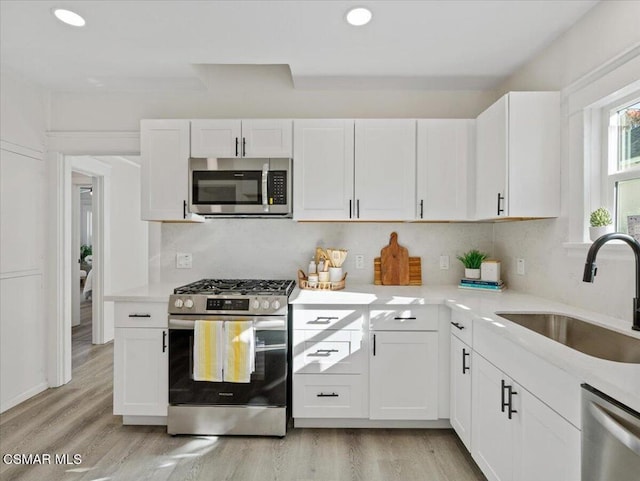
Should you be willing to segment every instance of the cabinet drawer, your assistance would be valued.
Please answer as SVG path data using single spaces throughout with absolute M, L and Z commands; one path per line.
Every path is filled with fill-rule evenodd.
M 166 302 L 116 302 L 114 307 L 115 323 L 115 327 L 155 327 L 164 328 L 168 327 L 168 306 Z
M 451 318 L 450 329 L 452 334 L 472 348 L 473 317 L 471 314 L 465 313 L 452 309 L 451 312 Z
M 293 315 L 293 325 L 294 329 L 316 330 L 333 329 L 347 329 L 358 330 L 362 328 L 363 322 L 363 310 L 359 308 L 329 309 L 324 308 L 320 309 L 314 309 L 294 308 Z
M 363 418 L 368 417 L 365 392 L 364 377 L 359 375 L 293 374 L 293 418 Z
M 399 331 L 429 331 L 438 330 L 438 305 L 400 306 L 392 310 L 390 309 L 382 309 L 374 308 L 370 310 L 370 326 L 371 330 L 382 331 L 386 330 Z
M 362 331 L 319 331 L 295 330 L 293 336 L 293 354 L 294 358 L 293 365 L 294 373 L 316 373 L 339 374 L 345 373 L 356 374 L 363 372 L 364 358 L 364 352 L 362 344 Z

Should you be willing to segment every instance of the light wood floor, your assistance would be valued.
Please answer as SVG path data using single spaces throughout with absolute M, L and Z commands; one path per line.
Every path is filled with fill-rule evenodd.
M 49 481 L 63 480 L 102 481 L 112 480 L 235 481 L 324 481 L 351 480 L 374 481 L 474 481 L 486 480 L 452 430 L 330 429 L 291 429 L 285 438 L 168 436 L 164 427 L 122 426 L 121 417 L 112 415 L 112 367 L 113 345 L 91 346 L 90 324 L 85 321 L 73 331 L 73 380 L 67 385 L 46 391 L 0 415 L 0 454 L 51 454 L 51 465 L 10 465 L 0 461 L 0 480 Z M 55 465 L 55 454 L 81 455 L 81 464 Z

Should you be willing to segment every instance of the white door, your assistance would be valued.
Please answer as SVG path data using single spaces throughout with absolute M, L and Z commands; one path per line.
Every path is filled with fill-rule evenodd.
M 129 415 L 167 416 L 168 396 L 168 331 L 164 329 L 152 328 L 117 328 L 115 332 L 114 349 L 114 414 Z
M 243 156 L 248 157 L 275 157 L 290 158 L 292 155 L 292 121 L 287 119 L 264 119 L 260 120 L 242 120 Z
M 472 399 L 471 394 L 471 349 L 463 342 L 451 334 L 450 365 L 450 421 L 452 426 L 469 451 L 471 450 L 471 403 Z
M 345 220 L 353 217 L 354 143 L 354 120 L 328 120 L 320 119 L 318 120 L 294 120 L 294 218 L 298 220 Z
M 142 220 L 168 221 L 185 219 L 185 206 L 188 199 L 188 161 L 190 153 L 189 130 L 190 125 L 188 120 L 141 120 L 142 206 Z
M 370 419 L 422 420 L 437 419 L 438 385 L 438 332 L 389 331 L 383 332 L 378 331 L 371 334 L 370 365 Z
M 509 97 L 507 94 L 478 116 L 476 123 L 476 219 L 488 219 L 510 215 L 507 208 L 507 185 L 508 119 Z
M 224 158 L 237 157 L 242 156 L 242 146 L 241 121 L 236 119 L 227 120 L 225 119 L 207 119 L 203 120 L 191 120 L 191 157 L 198 158 L 216 158 L 220 157 Z
M 489 481 L 513 481 L 514 465 L 514 447 L 515 431 L 519 418 L 517 413 L 512 415 L 510 420 L 506 411 L 503 407 L 503 392 L 506 397 L 506 391 L 502 385 L 503 380 L 509 386 L 511 381 L 498 369 L 474 351 L 472 355 L 473 374 L 472 379 L 472 444 L 472 456 Z
M 521 421 L 518 439 L 515 444 L 518 448 L 514 481 L 532 481 L 547 480 L 580 481 L 581 435 L 580 431 L 522 387 L 516 385 L 515 390 L 520 394 Z
M 355 217 L 364 220 L 410 220 L 415 218 L 416 133 L 416 121 L 407 119 L 393 119 L 389 120 L 355 120 Z
M 471 181 L 475 182 L 470 171 L 475 149 L 474 120 L 464 119 L 429 119 L 417 121 L 417 206 L 416 219 L 435 220 L 469 220 L 469 202 L 475 186 L 471 185 Z

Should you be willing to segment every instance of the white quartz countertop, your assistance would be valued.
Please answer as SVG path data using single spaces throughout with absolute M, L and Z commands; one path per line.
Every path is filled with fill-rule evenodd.
M 453 309 L 472 313 L 474 317 L 474 327 L 485 329 L 504 337 L 572 375 L 581 382 L 587 383 L 635 410 L 640 412 L 640 365 L 601 360 L 574 350 L 498 316 L 496 312 L 550 312 L 568 315 L 621 332 L 626 335 L 640 339 L 640 332 L 631 330 L 631 320 L 622 320 L 554 301 L 509 290 L 501 293 L 458 289 L 457 286 L 377 286 L 368 284 L 358 285 L 353 284 L 341 291 L 318 291 L 295 289 L 290 297 L 291 305 L 380 305 L 437 304 L 443 304 Z M 176 284 L 161 283 L 143 286 L 106 296 L 107 301 L 167 302 Z

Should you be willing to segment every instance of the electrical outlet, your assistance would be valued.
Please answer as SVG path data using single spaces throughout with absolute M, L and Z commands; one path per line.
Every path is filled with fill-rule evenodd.
M 447 255 L 441 255 L 440 258 L 440 269 L 443 270 L 448 270 L 449 268 L 449 256 Z
M 522 258 L 517 258 L 516 261 L 517 274 L 520 275 L 525 275 L 525 260 Z
M 181 269 L 188 269 L 192 268 L 192 254 L 190 253 L 177 253 L 176 256 L 176 268 Z
M 364 255 L 356 255 L 355 258 L 355 268 L 358 269 L 364 269 Z

